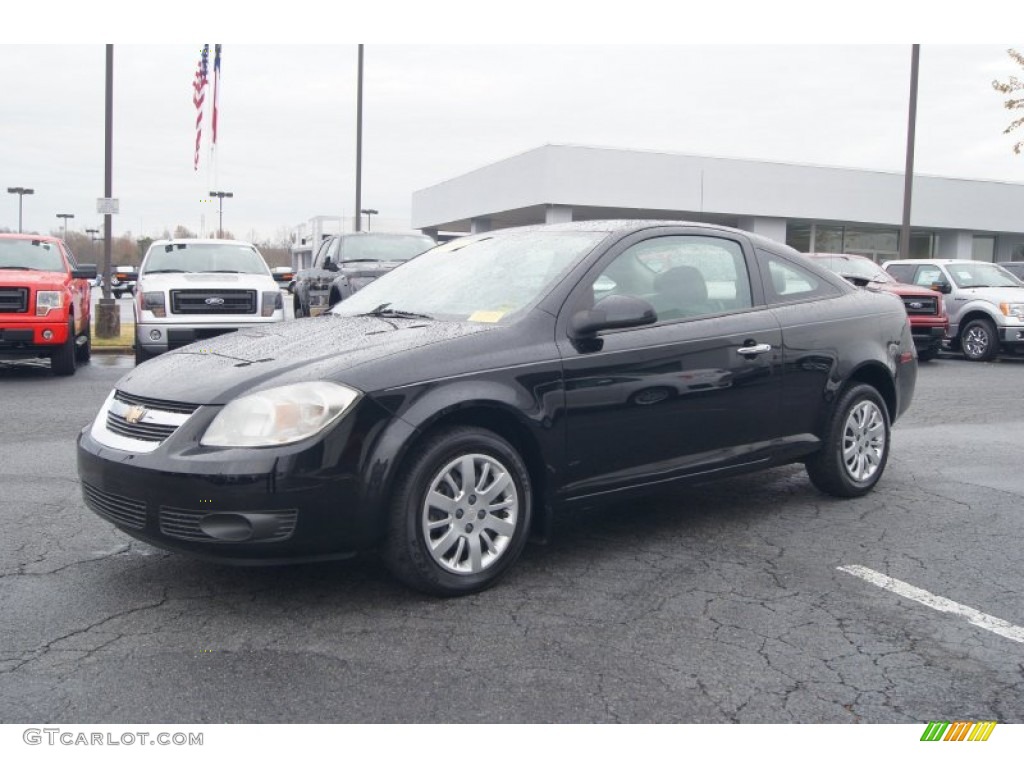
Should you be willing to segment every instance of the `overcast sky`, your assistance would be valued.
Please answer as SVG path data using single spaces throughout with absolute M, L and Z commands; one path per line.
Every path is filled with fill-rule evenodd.
M 776 45 L 670 44 L 579 44 L 567 30 L 564 44 L 454 44 L 471 36 L 448 33 L 446 44 L 410 44 L 404 26 L 400 44 L 365 44 L 363 206 L 379 209 L 373 228 L 408 228 L 412 192 L 549 142 L 861 168 L 902 172 L 904 162 L 911 50 L 909 44 Z M 355 44 L 266 44 L 265 28 L 248 43 L 224 42 L 218 150 L 211 159 L 207 124 L 198 173 L 192 169 L 195 134 L 192 83 L 202 41 L 188 44 L 115 43 L 114 122 L 114 196 L 121 202 L 114 231 L 154 236 L 181 223 L 195 231 L 216 229 L 217 205 L 207 193 L 216 189 L 235 193 L 224 205 L 224 227 L 241 238 L 271 239 L 316 215 L 352 216 L 354 205 L 357 51 Z M 103 195 L 104 46 L 99 42 L 76 46 L 69 41 L 47 44 L 0 43 L 0 188 L 30 186 L 36 193 L 24 199 L 24 230 L 45 232 L 58 230 L 57 213 L 73 213 L 72 229 L 100 226 L 95 199 Z M 1024 183 L 1024 157 L 1012 154 L 1013 138 L 1001 132 L 1012 119 L 990 81 L 1021 73 L 1005 53 L 1013 44 L 968 45 L 922 44 L 916 156 L 917 173 Z M 0 227 L 17 228 L 17 196 L 0 197 Z M 806 28 L 799 39 L 821 38 Z

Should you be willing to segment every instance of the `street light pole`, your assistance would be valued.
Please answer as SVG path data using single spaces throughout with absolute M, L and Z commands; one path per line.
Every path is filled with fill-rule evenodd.
M 912 49 L 909 105 L 904 187 L 903 215 L 899 241 L 899 259 L 909 259 L 911 231 L 911 215 L 916 124 L 919 60 L 919 44 L 913 44 Z
M 361 209 L 361 213 L 367 215 L 367 232 L 371 231 L 371 216 L 380 213 L 375 209 L 369 208 L 367 209 Z
M 355 207 L 355 231 L 359 232 L 361 228 L 361 187 L 362 165 L 362 114 L 363 92 L 363 44 L 358 44 L 357 111 L 356 146 Z
M 56 216 L 64 220 L 63 228 L 64 226 L 63 238 L 66 243 L 67 239 L 67 233 L 68 219 L 74 218 L 74 214 L 60 213 L 56 214 Z
M 209 196 L 219 198 L 219 214 L 218 239 L 223 238 L 223 198 L 233 198 L 233 192 L 215 191 L 211 191 Z
M 19 203 L 18 232 L 22 234 L 22 204 L 23 196 L 34 194 L 34 189 L 21 187 L 8 187 L 7 189 L 8 193 L 19 195 Z

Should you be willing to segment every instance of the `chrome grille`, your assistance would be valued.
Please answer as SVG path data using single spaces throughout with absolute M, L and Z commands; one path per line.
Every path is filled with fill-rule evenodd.
M 157 442 L 161 442 L 171 435 L 177 429 L 177 425 L 167 424 L 132 423 L 123 417 L 111 411 L 107 415 L 107 428 L 116 434 L 131 438 Z
M 934 315 L 938 314 L 938 303 L 935 297 L 912 297 L 908 296 L 902 298 L 908 315 Z
M 172 314 L 195 314 L 210 315 L 241 314 L 255 314 L 257 310 L 256 291 L 239 289 L 185 289 L 170 291 L 171 309 Z
M 108 397 L 98 417 L 93 423 L 92 437 L 102 444 L 125 452 L 140 453 L 152 452 L 190 418 L 193 412 L 198 409 L 198 405 L 169 401 L 164 401 L 134 396 L 115 390 Z
M 162 506 L 159 510 L 159 524 L 161 533 L 174 538 L 191 541 L 210 541 L 223 542 L 223 540 L 212 537 L 201 530 L 200 523 L 204 517 L 215 513 L 211 510 L 192 510 Z M 269 543 L 282 541 L 291 537 L 296 526 L 297 518 L 297 510 L 270 512 L 257 512 L 245 513 L 273 518 L 269 521 L 274 527 L 256 538 L 245 540 Z
M 136 529 L 144 528 L 146 520 L 146 507 L 145 502 L 105 492 L 83 482 L 82 486 L 83 496 L 88 507 L 97 514 L 115 524 Z
M 126 393 L 122 391 L 116 391 L 115 398 L 121 402 L 130 405 L 139 405 L 153 410 L 184 414 L 192 414 L 199 406 L 195 404 L 173 401 L 169 401 L 142 397 Z
M 14 288 L 6 287 L 0 289 L 0 313 L 23 313 L 28 311 L 28 288 Z

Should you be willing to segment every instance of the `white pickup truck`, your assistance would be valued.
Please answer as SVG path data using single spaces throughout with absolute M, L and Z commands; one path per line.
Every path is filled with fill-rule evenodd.
M 252 244 L 240 241 L 207 239 L 156 240 L 150 247 L 139 270 L 135 304 L 135 355 L 137 364 L 166 351 L 252 325 L 277 322 L 285 318 L 280 289 L 263 257 Z

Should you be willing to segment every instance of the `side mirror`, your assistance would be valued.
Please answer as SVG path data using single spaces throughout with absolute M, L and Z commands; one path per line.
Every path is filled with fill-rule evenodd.
M 72 270 L 72 278 L 77 279 L 84 279 L 91 280 L 96 278 L 97 274 L 97 268 L 95 264 L 80 264 L 78 269 Z
M 334 272 L 334 271 L 338 271 L 338 267 L 336 263 L 332 260 L 326 259 L 323 265 L 323 269 Z
M 950 284 L 943 281 L 936 281 L 931 284 L 930 289 L 944 294 L 950 294 L 952 289 Z
M 575 338 L 591 336 L 603 330 L 637 327 L 654 323 L 657 319 L 657 315 L 652 305 L 644 299 L 628 295 L 612 295 L 599 300 L 592 309 L 580 311 L 574 314 L 569 323 L 569 334 Z

